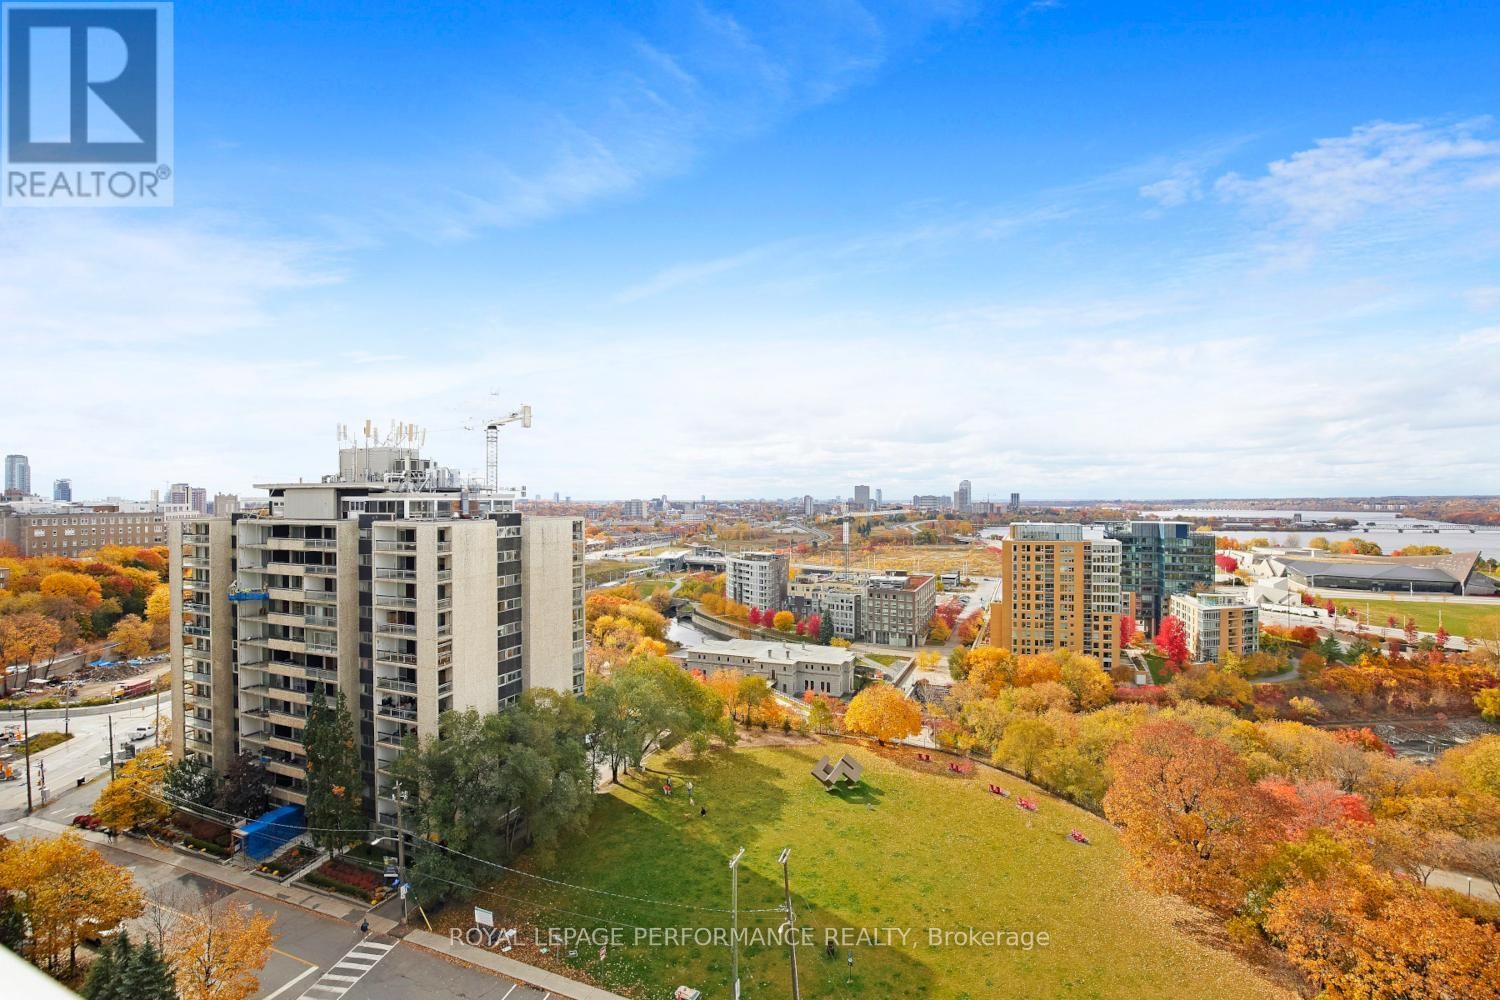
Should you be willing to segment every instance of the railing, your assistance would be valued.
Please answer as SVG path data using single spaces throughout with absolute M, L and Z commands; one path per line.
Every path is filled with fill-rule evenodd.
M 436 573 L 436 580 L 439 582 L 451 581 L 453 577 L 453 571 L 450 569 L 446 570 L 438 570 Z
M 394 705 L 377 704 L 375 708 L 375 715 L 411 721 L 416 721 L 417 713 L 415 708 L 409 709 Z
M 375 594 L 373 598 L 373 606 L 379 607 L 415 608 L 417 604 L 417 599 L 413 597 Z
M 303 614 L 303 620 L 305 625 L 330 629 L 336 629 L 338 620 L 336 615 L 325 615 Z
M 381 745 L 398 749 L 402 747 L 406 735 L 399 730 L 394 731 L 377 731 L 375 739 L 376 743 Z
M 325 604 L 337 603 L 337 592 L 333 592 L 321 590 L 316 590 L 304 589 L 302 592 L 302 600 L 305 602 Z
M 189 625 L 184 625 L 182 629 L 184 634 L 201 637 L 211 637 L 211 629 L 205 626 Z
M 419 686 L 414 682 L 391 678 L 376 676 L 374 687 L 378 690 L 416 694 Z
M 306 573 L 313 575 L 320 575 L 331 576 L 337 574 L 337 567 L 332 565 L 318 564 L 306 564 L 304 568 Z
M 418 572 L 414 569 L 394 568 L 387 568 L 377 567 L 375 570 L 375 578 L 382 579 L 416 580 Z
M 376 649 L 373 658 L 375 662 L 382 662 L 405 665 L 417 665 L 418 657 L 414 654 L 386 651 Z
M 436 601 L 435 606 L 436 610 L 448 610 L 452 608 L 452 598 L 441 598 Z
M 322 654 L 338 654 L 338 647 L 337 643 L 329 643 L 325 641 L 317 640 L 305 640 L 304 644 L 309 652 L 314 652 Z
M 211 604 L 207 602 L 193 601 L 194 602 L 184 601 L 181 608 L 186 612 L 191 612 L 201 614 L 211 612 L 212 608 Z
M 418 626 L 411 624 L 386 622 L 376 625 L 375 629 L 376 633 L 392 635 L 416 635 Z
M 418 544 L 416 541 L 395 540 L 375 540 L 375 551 L 388 551 L 413 552 L 417 550 Z
M 307 548 L 324 549 L 336 549 L 338 544 L 336 539 L 312 538 L 306 538 L 304 541 Z

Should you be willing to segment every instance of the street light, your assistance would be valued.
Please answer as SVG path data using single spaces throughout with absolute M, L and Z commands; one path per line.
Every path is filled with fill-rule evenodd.
M 783 868 L 787 920 L 784 926 L 787 930 L 792 984 L 792 1000 L 800 1000 L 800 990 L 797 965 L 795 915 L 793 909 L 789 886 L 789 872 L 788 868 L 790 852 L 790 848 L 784 848 L 777 861 Z
M 393 785 L 393 798 L 396 804 L 397 832 L 395 836 L 382 836 L 371 841 L 371 846 L 376 846 L 386 841 L 395 840 L 398 848 L 398 876 L 399 880 L 398 892 L 402 905 L 402 922 L 406 920 L 408 910 L 407 897 L 407 876 L 404 833 L 401 815 L 402 804 L 406 799 L 407 793 L 401 786 L 399 781 Z
M 732 953 L 732 1000 L 738 1000 L 740 992 L 738 969 L 737 897 L 737 867 L 745 852 L 745 848 L 741 847 L 738 851 L 729 861 L 729 866 L 731 873 L 732 933 L 731 943 Z

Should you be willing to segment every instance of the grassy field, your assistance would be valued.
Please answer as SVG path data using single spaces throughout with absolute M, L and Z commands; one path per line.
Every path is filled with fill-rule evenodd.
M 969 575 L 997 577 L 1001 574 L 999 553 L 987 546 L 975 545 L 887 545 L 870 552 L 856 550 L 851 552 L 850 564 L 852 568 L 880 570 L 905 569 L 914 572 L 940 574 L 945 572 L 965 570 Z M 793 561 L 842 566 L 842 552 L 836 543 L 828 543 L 822 550 L 803 556 L 795 556 Z
M 1435 632 L 1441 615 L 1441 624 L 1450 634 L 1485 639 L 1500 639 L 1500 599 L 1487 604 L 1404 600 L 1399 598 L 1372 595 L 1357 597 L 1342 596 L 1332 598 L 1341 610 L 1347 606 L 1356 609 L 1364 617 L 1368 605 L 1372 625 L 1385 626 L 1387 616 L 1394 615 L 1402 624 L 1408 617 L 1415 620 L 1420 631 Z M 1320 603 L 1326 598 L 1319 594 Z
M 745 846 L 739 881 L 740 928 L 756 935 L 740 951 L 744 997 L 789 996 L 788 949 L 767 934 L 782 920 L 783 888 L 777 853 L 790 847 L 790 882 L 798 925 L 809 929 L 798 954 L 803 997 L 941 998 L 1211 996 L 1218 1000 L 1289 995 L 1233 955 L 1202 942 L 1208 923 L 1191 909 L 1133 888 L 1122 874 L 1126 856 L 1109 824 L 1015 779 L 980 768 L 973 776 L 952 775 L 940 754 L 931 764 L 916 761 L 912 752 L 805 743 L 794 746 L 716 752 L 703 759 L 653 760 L 674 776 L 675 796 L 661 794 L 662 773 L 631 780 L 601 799 L 586 835 L 568 840 L 542 876 L 640 899 L 602 895 L 510 875 L 475 901 L 494 910 L 497 927 L 519 927 L 521 940 L 511 957 L 585 974 L 607 988 L 641 998 L 667 998 L 678 984 L 694 985 L 711 998 L 729 997 L 730 958 L 727 946 L 708 939 L 709 929 L 729 927 L 729 855 Z M 864 788 L 832 795 L 807 773 L 820 754 L 849 752 L 866 767 Z M 537 927 L 581 928 L 621 935 L 600 962 L 597 940 L 540 953 Z M 687 942 L 653 947 L 636 939 L 656 927 L 688 928 Z M 435 922 L 440 933 L 469 921 L 466 906 L 450 906 Z M 954 936 L 970 930 L 1024 935 L 975 944 Z M 1041 808 L 1032 814 L 1014 804 L 1020 794 L 1034 798 Z M 828 934 L 840 935 L 835 959 L 823 953 Z M 1067 838 L 1077 828 L 1094 842 L 1084 847 Z M 989 793 L 989 781 L 1012 791 L 1010 800 Z M 696 805 L 685 799 L 688 780 L 696 784 Z M 851 985 L 845 956 L 855 955 Z

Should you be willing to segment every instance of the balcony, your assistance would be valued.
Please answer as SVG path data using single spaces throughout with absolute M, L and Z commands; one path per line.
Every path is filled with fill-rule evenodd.
M 376 744 L 382 747 L 399 750 L 403 748 L 403 742 L 407 733 L 399 728 L 395 730 L 377 730 L 375 738 Z
M 417 632 L 417 626 L 413 624 L 385 622 L 375 625 L 375 632 L 384 635 L 415 636 Z
M 376 690 L 405 694 L 416 694 L 418 689 L 417 683 L 413 681 L 407 681 L 395 678 L 381 677 L 377 676 L 374 685 Z
M 337 592 L 322 590 L 306 589 L 301 592 L 301 600 L 307 603 L 322 604 L 336 604 L 338 599 Z
M 376 552 L 415 552 L 419 544 L 414 540 L 385 540 L 377 539 L 374 544 Z
M 304 642 L 307 652 L 323 655 L 337 655 L 339 651 L 337 641 L 331 641 L 324 639 L 309 639 Z
M 417 573 L 415 569 L 376 567 L 375 572 L 375 579 L 413 580 L 417 580 Z
M 374 710 L 377 717 L 413 722 L 417 721 L 417 712 L 415 707 L 406 707 L 390 703 L 378 703 Z
M 211 637 L 211 630 L 208 626 L 192 625 L 183 625 L 182 630 L 183 634 L 193 636 L 206 638 Z
M 410 666 L 418 664 L 418 657 L 414 654 L 376 649 L 373 658 L 376 663 L 385 663 Z
M 411 609 L 417 607 L 417 599 L 413 597 L 396 596 L 392 595 L 374 594 L 373 599 L 373 606 L 379 608 Z
M 213 748 L 211 741 L 206 740 L 190 736 L 186 736 L 184 740 L 185 747 L 195 752 L 212 754 Z
M 206 570 L 210 568 L 210 562 L 207 557 L 191 556 L 184 556 L 182 559 L 182 565 L 189 568 Z
M 184 612 L 200 614 L 208 613 L 212 610 L 212 606 L 208 602 L 200 601 L 185 601 L 182 602 L 182 608 Z
M 318 628 L 323 628 L 332 630 L 337 628 L 338 620 L 336 615 L 305 613 L 302 617 L 302 625 Z

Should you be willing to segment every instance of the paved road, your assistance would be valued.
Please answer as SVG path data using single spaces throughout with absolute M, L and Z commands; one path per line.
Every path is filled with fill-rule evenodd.
M 77 778 L 93 779 L 108 773 L 108 765 L 99 765 L 99 759 L 108 753 L 109 720 L 113 719 L 116 744 L 127 740 L 131 730 L 140 725 L 154 723 L 156 716 L 154 703 L 148 702 L 105 715 L 75 716 L 67 721 L 67 727 L 74 735 L 72 740 L 32 756 L 33 799 L 39 813 L 56 820 L 61 816 L 60 805 L 65 799 L 77 803 L 77 797 L 69 794 L 74 790 Z M 18 756 L 14 762 L 18 776 L 16 780 L 0 783 L 0 824 L 8 823 L 24 815 L 27 798 L 24 759 Z M 64 731 L 65 719 L 33 720 L 30 725 L 30 732 Z M 45 806 L 41 794 L 41 780 L 44 771 L 48 796 Z M 153 737 L 134 744 L 139 750 L 154 745 Z M 91 803 L 99 789 L 87 789 L 86 803 Z M 64 823 L 83 809 L 68 808 Z M 169 714 L 170 704 L 163 700 L 163 719 Z
M 150 915 L 154 907 L 168 923 L 201 909 L 204 904 L 218 900 L 246 904 L 274 918 L 275 946 L 261 974 L 256 1000 L 405 1000 L 412 997 L 461 998 L 468 1000 L 543 1000 L 547 993 L 502 976 L 457 963 L 384 934 L 363 934 L 358 928 L 359 908 L 351 908 L 346 919 L 305 909 L 178 866 L 173 855 L 142 848 L 132 850 L 95 843 L 95 847 L 111 861 L 129 868 L 148 899 L 148 914 L 127 924 L 133 936 L 155 933 L 159 922 Z M 11 825 L 9 836 L 52 835 L 56 831 L 23 820 Z M 266 882 L 268 892 L 277 889 L 276 883 Z

